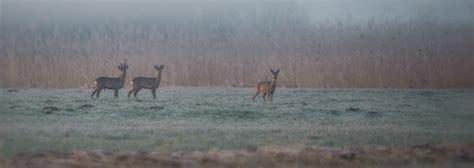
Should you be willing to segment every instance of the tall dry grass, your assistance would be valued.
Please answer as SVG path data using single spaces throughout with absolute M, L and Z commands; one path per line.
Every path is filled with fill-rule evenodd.
M 130 65 L 127 81 L 136 76 L 154 76 L 153 64 L 165 64 L 162 83 L 166 86 L 252 86 L 261 80 L 270 79 L 270 68 L 281 68 L 279 84 L 283 86 L 296 87 L 363 87 L 416 88 L 457 88 L 474 86 L 474 53 L 474 24 L 470 22 L 450 24 L 439 21 L 435 18 L 417 17 L 387 21 L 371 19 L 355 23 L 346 22 L 342 20 L 313 20 L 302 7 L 290 6 L 252 7 L 242 7 L 208 10 L 191 10 L 186 14 L 173 16 L 171 12 L 145 19 L 107 19 L 91 21 L 78 20 L 72 21 L 36 21 L 18 22 L 13 19 L 3 19 L 0 25 L 0 67 L 0 87 L 75 88 L 90 83 L 98 76 L 119 76 L 116 65 L 126 58 Z M 3 14 L 3 18 L 14 17 Z

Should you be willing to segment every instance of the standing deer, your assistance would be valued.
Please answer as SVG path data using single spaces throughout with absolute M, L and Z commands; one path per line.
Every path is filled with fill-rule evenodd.
M 133 87 L 129 92 L 128 95 L 129 99 L 132 93 L 134 93 L 134 97 L 137 98 L 137 93 L 142 89 L 150 89 L 153 95 L 153 98 L 156 99 L 156 89 L 159 87 L 161 80 L 162 71 L 164 67 L 164 65 L 154 65 L 154 67 L 157 72 L 157 76 L 153 78 L 143 77 L 137 77 L 132 80 L 131 83 Z
M 123 64 L 121 63 L 118 67 L 118 68 L 122 73 L 118 78 L 106 77 L 99 77 L 95 80 L 96 88 L 93 92 L 91 96 L 92 99 L 96 93 L 97 98 L 99 98 L 99 94 L 101 93 L 102 89 L 109 89 L 114 90 L 114 98 L 118 98 L 118 90 L 122 88 L 123 88 L 125 80 L 126 74 L 126 72 L 129 66 L 126 64 L 126 60 Z
M 256 87 L 256 93 L 253 97 L 253 101 L 255 101 L 255 98 L 260 92 L 261 94 L 262 92 L 264 101 L 266 102 L 265 95 L 266 97 L 268 93 L 268 99 L 269 99 L 271 103 L 273 99 L 273 94 L 276 88 L 276 82 L 278 74 L 280 70 L 278 68 L 275 72 L 272 68 L 271 71 L 273 78 L 271 81 L 263 81 L 258 83 Z

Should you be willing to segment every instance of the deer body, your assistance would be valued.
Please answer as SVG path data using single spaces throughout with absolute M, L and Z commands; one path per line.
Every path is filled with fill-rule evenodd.
M 271 103 L 273 99 L 273 95 L 276 89 L 276 83 L 279 71 L 280 71 L 279 69 L 275 71 L 272 68 L 271 70 L 273 77 L 274 78 L 270 81 L 263 81 L 258 83 L 256 87 L 256 93 L 253 97 L 253 101 L 255 101 L 255 97 L 259 95 L 261 93 L 263 94 L 263 98 L 266 103 L 266 101 L 265 97 L 267 96 L 267 97 Z
M 126 63 L 118 65 L 118 69 L 123 73 L 118 77 L 117 78 L 107 77 L 99 77 L 95 80 L 96 88 L 93 92 L 91 96 L 91 98 L 93 98 L 95 94 L 98 99 L 102 90 L 105 89 L 109 89 L 114 90 L 114 98 L 118 98 L 118 89 L 119 91 L 122 87 L 123 88 L 126 76 L 126 72 L 128 68 L 128 66 Z
M 164 65 L 155 65 L 154 67 L 157 72 L 157 76 L 153 78 L 145 77 L 137 77 L 133 79 L 131 83 L 132 85 L 132 89 L 129 91 L 128 96 L 130 99 L 130 95 L 133 93 L 135 98 L 137 98 L 137 93 L 142 89 L 149 89 L 152 93 L 154 99 L 156 99 L 156 89 L 160 87 L 159 86 L 161 81 L 161 76 Z

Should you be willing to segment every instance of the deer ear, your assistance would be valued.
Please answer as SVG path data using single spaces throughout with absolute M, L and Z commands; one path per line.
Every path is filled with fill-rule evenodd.
M 279 73 L 280 71 L 280 69 L 277 69 L 276 73 Z
M 164 65 L 161 65 L 161 69 L 165 68 L 164 67 Z
M 270 70 L 273 74 L 274 70 L 273 69 Z

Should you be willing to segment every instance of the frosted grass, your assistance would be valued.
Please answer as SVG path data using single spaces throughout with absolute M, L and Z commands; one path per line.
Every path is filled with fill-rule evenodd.
M 474 109 L 474 90 L 419 90 L 337 89 L 326 90 L 316 89 L 277 89 L 273 104 L 264 103 L 260 96 L 254 104 L 251 100 L 254 90 L 249 88 L 219 88 L 160 88 L 156 100 L 152 99 L 151 94 L 146 90 L 139 92 L 140 101 L 126 98 L 126 90 L 121 91 L 118 100 L 113 99 L 113 93 L 109 91 L 103 92 L 98 100 L 90 99 L 91 90 L 53 90 L 31 89 L 9 92 L 5 89 L 0 90 L 0 152 L 7 155 L 24 152 L 93 150 L 98 149 L 112 151 L 137 150 L 147 151 L 164 150 L 168 151 L 185 150 L 205 150 L 215 147 L 222 149 L 250 148 L 267 145 L 280 145 L 284 146 L 297 144 L 327 146 L 386 145 L 410 145 L 426 143 L 474 143 Z M 46 106 L 55 106 L 61 110 L 46 114 L 41 109 Z M 80 108 L 87 103 L 94 106 L 90 108 Z

